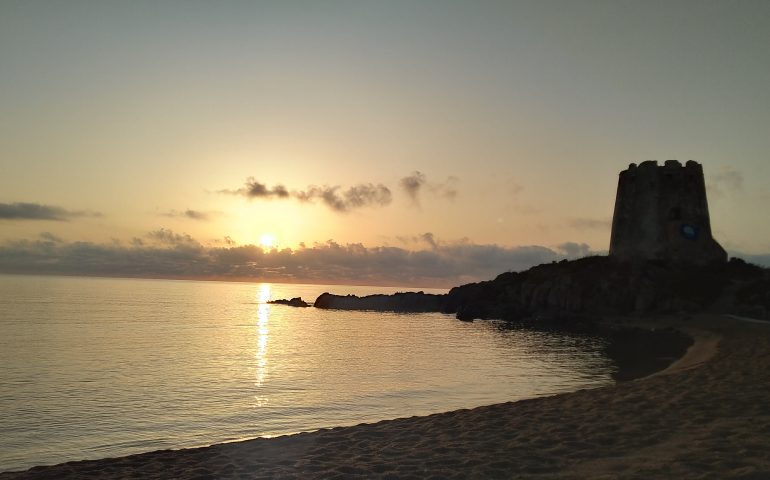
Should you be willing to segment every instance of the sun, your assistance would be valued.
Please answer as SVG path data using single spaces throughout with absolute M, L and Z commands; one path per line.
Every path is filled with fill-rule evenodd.
M 271 248 L 275 247 L 277 243 L 276 238 L 274 235 L 267 233 L 261 235 L 259 242 L 262 247 L 267 248 Z

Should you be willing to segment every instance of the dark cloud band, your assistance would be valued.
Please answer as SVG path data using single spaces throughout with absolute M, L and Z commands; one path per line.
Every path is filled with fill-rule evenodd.
M 414 237 L 423 245 L 418 251 L 394 247 L 367 247 L 361 244 L 340 244 L 332 241 L 294 249 L 268 250 L 252 245 L 237 246 L 231 240 L 217 246 L 204 246 L 187 234 L 179 234 L 167 229 L 159 229 L 125 244 L 116 243 L 66 242 L 46 234 L 36 239 L 8 242 L 0 246 L 0 271 L 12 273 L 39 273 L 184 278 L 231 278 L 293 282 L 372 284 L 386 284 L 411 286 L 449 286 L 491 278 L 506 270 L 522 270 L 534 265 L 570 257 L 587 255 L 592 253 L 586 244 L 566 243 L 554 249 L 541 246 L 504 247 L 497 245 L 480 245 L 467 242 L 443 242 L 428 233 Z
M 60 207 L 40 204 L 19 202 L 20 203 L 0 203 L 0 220 L 37 220 L 60 221 L 67 221 L 76 217 L 98 217 L 102 215 L 98 212 L 86 211 L 74 211 L 65 209 Z

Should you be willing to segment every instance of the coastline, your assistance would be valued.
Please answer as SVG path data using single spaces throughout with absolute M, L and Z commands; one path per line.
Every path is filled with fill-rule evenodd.
M 268 439 L 257 439 L 186 450 L 165 450 L 118 458 L 75 462 L 0 474 L 0 478 L 389 478 L 505 478 L 526 477 L 549 478 L 702 478 L 758 478 L 770 476 L 770 457 L 765 440 L 770 436 L 770 370 L 770 324 L 754 324 L 723 316 L 700 315 L 690 318 L 662 318 L 643 322 L 648 326 L 675 326 L 687 331 L 696 340 L 684 356 L 664 370 L 643 378 L 595 389 L 424 416 L 397 419 Z M 632 319 L 623 326 L 635 326 L 641 323 Z

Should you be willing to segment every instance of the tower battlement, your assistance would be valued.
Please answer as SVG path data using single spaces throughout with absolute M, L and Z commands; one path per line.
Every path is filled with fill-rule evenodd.
M 637 165 L 633 163 L 625 170 L 620 172 L 613 220 L 609 255 L 624 260 L 645 260 L 656 259 L 695 264 L 708 264 L 726 262 L 727 253 L 712 237 L 703 170 L 701 165 L 691 159 L 683 166 L 678 160 L 667 160 L 661 167 L 656 160 L 648 160 Z

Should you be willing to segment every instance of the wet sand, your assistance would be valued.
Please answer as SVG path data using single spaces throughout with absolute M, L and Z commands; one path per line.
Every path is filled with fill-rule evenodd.
M 685 356 L 663 371 L 644 378 L 597 389 L 419 417 L 406 418 L 269 439 L 259 439 L 195 449 L 153 452 L 119 458 L 67 463 L 49 467 L 36 467 L 25 472 L 0 474 L 0 479 L 85 478 L 174 478 L 197 479 L 238 478 L 436 478 L 625 478 L 719 478 L 770 479 L 770 325 L 746 322 L 731 317 L 703 315 L 692 318 L 661 319 L 647 324 L 678 326 L 696 340 Z

